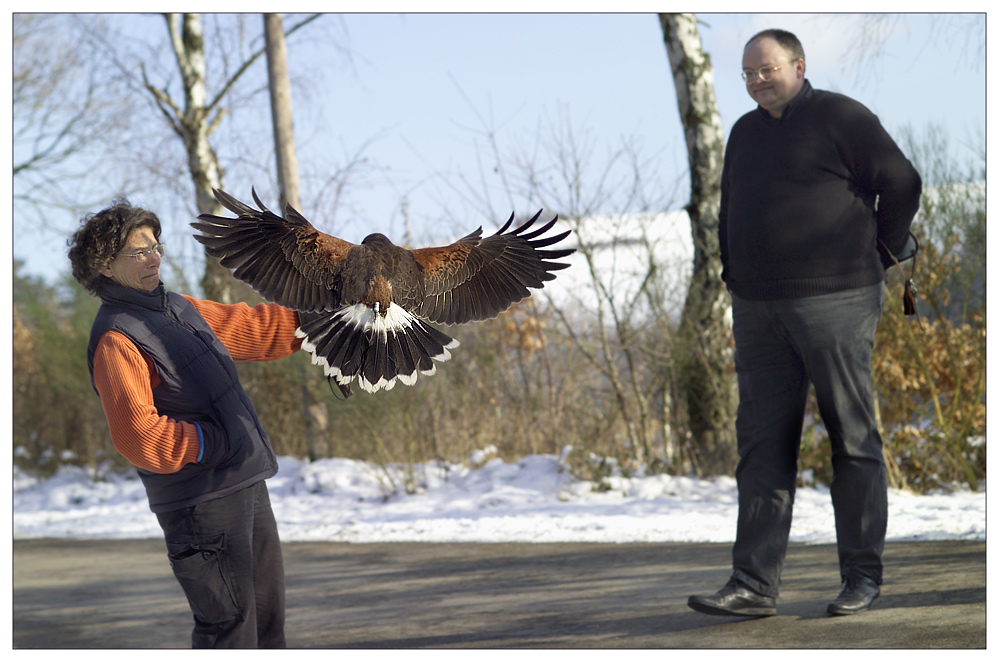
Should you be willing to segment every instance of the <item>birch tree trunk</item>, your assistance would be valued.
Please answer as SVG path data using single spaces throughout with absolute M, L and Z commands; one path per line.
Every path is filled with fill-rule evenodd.
M 713 71 L 708 55 L 703 51 L 695 17 L 691 14 L 659 14 L 661 27 L 675 85 L 679 111 L 688 151 L 691 197 L 686 209 L 690 218 L 694 250 L 693 270 L 684 308 L 682 335 L 688 349 L 681 376 L 685 396 L 692 455 L 700 475 L 732 474 L 737 459 L 734 422 L 738 400 L 734 371 L 734 355 L 731 325 L 731 301 L 722 279 L 718 232 L 721 175 L 724 157 L 724 140 L 713 84 Z
M 147 83 L 164 113 L 184 142 L 189 170 L 194 186 L 198 213 L 222 214 L 223 210 L 214 197 L 212 188 L 222 188 L 222 176 L 217 157 L 210 145 L 209 136 L 216 126 L 222 114 L 215 102 L 209 102 L 205 82 L 206 60 L 201 20 L 197 14 L 166 14 L 166 19 L 172 45 L 181 75 L 184 93 L 184 107 L 178 109 L 162 90 L 157 90 Z M 234 303 L 233 288 L 235 282 L 228 269 L 221 267 L 217 260 L 207 255 L 202 285 L 207 298 L 224 303 Z
M 144 86 L 152 95 L 167 121 L 184 142 L 188 160 L 188 168 L 194 184 L 198 213 L 220 214 L 224 211 L 214 198 L 212 188 L 223 188 L 222 172 L 209 140 L 225 113 L 221 103 L 231 87 L 266 50 L 258 49 L 247 57 L 210 99 L 205 81 L 206 57 L 202 24 L 199 14 L 165 14 L 172 47 L 181 75 L 184 94 L 183 108 L 179 107 L 165 90 L 152 85 L 143 72 Z M 237 293 L 240 288 L 227 269 L 220 266 L 216 260 L 206 254 L 206 266 L 202 283 L 206 297 L 224 303 L 231 303 L 239 299 Z M 281 32 L 282 24 L 277 24 L 282 45 L 286 36 L 321 16 L 317 13 L 301 21 L 285 33 Z M 297 183 L 297 165 L 295 179 Z

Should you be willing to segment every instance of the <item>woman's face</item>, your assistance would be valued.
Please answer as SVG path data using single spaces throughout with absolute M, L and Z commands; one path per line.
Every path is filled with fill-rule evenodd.
M 141 226 L 130 232 L 124 245 L 109 265 L 101 273 L 121 285 L 139 290 L 152 291 L 158 286 L 161 261 L 161 254 L 153 249 L 159 246 L 151 226 Z

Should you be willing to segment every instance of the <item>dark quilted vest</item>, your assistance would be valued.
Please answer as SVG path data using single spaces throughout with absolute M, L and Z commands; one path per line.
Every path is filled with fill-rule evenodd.
M 128 288 L 106 281 L 101 293 L 102 303 L 92 328 L 88 351 L 88 363 L 93 381 L 93 360 L 98 340 L 110 329 L 125 335 L 153 361 L 162 382 L 153 390 L 154 403 L 160 415 L 187 422 L 212 422 L 224 431 L 226 450 L 214 467 L 192 462 L 173 474 L 158 474 L 139 468 L 138 472 L 145 486 L 151 510 L 155 512 L 174 510 L 224 496 L 274 475 L 277 470 L 276 458 L 248 396 L 240 384 L 233 359 L 195 307 L 181 295 L 163 290 L 162 285 L 153 292 Z M 206 449 L 205 455 L 219 455 Z

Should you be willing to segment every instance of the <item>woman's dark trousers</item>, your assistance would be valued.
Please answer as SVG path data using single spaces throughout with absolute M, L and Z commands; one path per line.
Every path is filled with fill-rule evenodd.
M 264 480 L 254 485 L 227 496 L 178 510 L 156 514 L 164 533 L 171 566 L 189 601 L 195 624 L 192 634 L 192 646 L 198 648 L 284 648 L 285 588 L 282 554 L 275 520 Z
M 887 524 L 887 486 L 881 439 L 876 427 L 870 361 L 874 339 L 884 300 L 884 283 L 873 286 L 814 297 L 768 301 L 748 301 L 733 295 L 733 327 L 740 402 L 737 415 L 739 516 L 733 554 L 733 577 L 760 594 L 777 597 L 790 532 L 800 444 L 809 384 L 813 384 L 822 420 L 831 441 L 833 478 L 830 490 L 834 509 L 841 577 L 866 577 L 880 584 L 883 576 L 881 559 Z

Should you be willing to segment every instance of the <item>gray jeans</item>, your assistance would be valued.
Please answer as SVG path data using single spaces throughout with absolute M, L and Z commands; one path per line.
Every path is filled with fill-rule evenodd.
M 739 512 L 736 541 L 733 547 L 733 577 L 761 594 L 777 597 L 790 531 L 802 429 L 809 384 L 814 385 L 821 417 L 830 438 L 834 476 L 830 489 L 835 518 L 841 577 L 866 577 L 882 583 L 882 555 L 887 523 L 887 486 L 881 439 L 875 424 L 870 356 L 884 300 L 884 283 L 871 286 L 832 294 L 791 300 L 749 301 L 733 295 L 733 327 L 740 402 L 737 415 Z
M 195 648 L 285 648 L 285 581 L 280 541 L 265 482 L 261 481 L 227 496 L 178 510 L 156 514 L 164 533 L 170 564 L 189 601 L 194 618 L 191 645 Z

